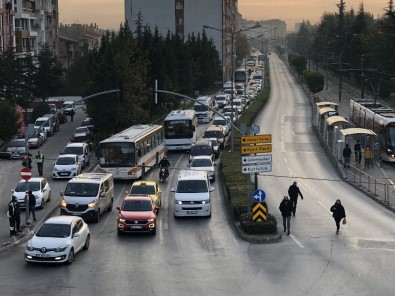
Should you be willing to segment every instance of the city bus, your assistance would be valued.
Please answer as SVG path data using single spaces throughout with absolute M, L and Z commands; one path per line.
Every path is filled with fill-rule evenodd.
M 245 86 L 248 84 L 249 77 L 247 76 L 249 75 L 245 68 L 240 68 L 236 70 L 234 74 L 234 83 L 237 84 L 237 83 L 242 84 Z
M 165 119 L 163 124 L 164 128 L 164 140 L 165 146 L 167 150 L 190 150 L 192 145 L 197 139 L 197 130 L 198 120 L 196 114 L 194 110 L 172 110 Z
M 163 127 L 161 125 L 145 124 L 132 126 L 127 129 L 104 140 L 99 143 L 99 164 L 101 172 L 112 173 L 115 179 L 137 179 L 143 176 L 149 169 L 158 164 L 165 154 Z
M 395 110 L 373 101 L 365 99 L 352 99 L 350 101 L 351 121 L 358 127 L 369 129 L 376 133 L 382 161 L 395 162 Z

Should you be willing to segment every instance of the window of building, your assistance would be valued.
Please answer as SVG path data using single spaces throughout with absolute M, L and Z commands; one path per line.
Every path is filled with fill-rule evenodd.
M 178 22 L 175 24 L 179 25 L 183 25 L 183 18 L 179 17 L 177 17 L 176 21 Z
M 176 2 L 176 9 L 183 9 L 183 3 L 181 2 Z

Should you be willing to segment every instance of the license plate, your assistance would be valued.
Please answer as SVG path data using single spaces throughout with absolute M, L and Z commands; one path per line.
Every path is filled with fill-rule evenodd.
M 59 173 L 60 176 L 68 176 L 68 173 Z
M 25 203 L 19 203 L 20 206 L 23 207 L 25 206 Z
M 187 211 L 187 214 L 198 214 L 198 211 Z
M 79 213 L 75 212 L 71 212 L 70 214 L 75 216 L 79 216 Z
M 48 258 L 51 256 L 48 254 L 37 254 L 36 257 L 44 258 Z
M 142 229 L 142 226 L 138 225 L 133 225 L 129 227 L 132 229 Z

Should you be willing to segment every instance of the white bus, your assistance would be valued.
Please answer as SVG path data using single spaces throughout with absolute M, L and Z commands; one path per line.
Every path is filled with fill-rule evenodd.
M 245 87 L 248 83 L 248 73 L 245 68 L 239 68 L 238 70 L 237 68 L 234 74 L 234 80 L 235 84 L 239 83 L 244 85 Z
M 141 177 L 152 167 L 158 164 L 165 152 L 164 143 L 163 127 L 160 125 L 143 124 L 133 126 L 109 138 L 104 140 L 99 143 L 99 155 L 100 159 L 99 164 L 101 172 L 112 173 L 115 179 L 137 179 Z
M 165 146 L 167 150 L 187 150 L 191 149 L 192 144 L 197 140 L 197 132 L 196 128 L 198 124 L 198 120 L 196 114 L 194 110 L 175 110 L 170 112 L 164 121 L 164 140 Z

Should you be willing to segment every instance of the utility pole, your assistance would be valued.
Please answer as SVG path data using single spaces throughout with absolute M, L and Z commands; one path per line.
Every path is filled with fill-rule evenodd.
M 339 102 L 341 102 L 342 94 L 342 72 L 343 74 L 342 69 L 342 55 L 340 52 L 339 59 L 339 69 L 340 71 L 339 75 L 340 73 L 339 80 Z
M 360 65 L 361 71 L 361 76 L 362 80 L 361 85 L 361 96 L 362 100 L 364 98 L 365 88 L 365 80 L 364 73 L 365 75 L 363 67 L 364 61 L 364 55 L 361 55 L 361 67 Z

